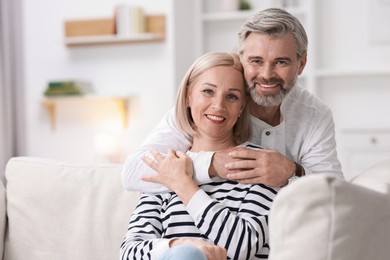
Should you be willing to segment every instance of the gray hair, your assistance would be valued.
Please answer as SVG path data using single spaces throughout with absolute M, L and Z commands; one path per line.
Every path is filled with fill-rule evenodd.
M 296 41 L 297 49 L 297 56 L 300 58 L 307 54 L 308 41 L 306 33 L 304 28 L 298 19 L 294 16 L 288 12 L 282 9 L 276 8 L 270 8 L 258 12 L 247 19 L 247 20 L 241 27 L 238 34 L 239 40 L 239 51 L 240 55 L 242 55 L 246 38 L 252 33 L 258 33 L 267 34 L 272 37 L 278 37 L 286 35 L 292 33 Z

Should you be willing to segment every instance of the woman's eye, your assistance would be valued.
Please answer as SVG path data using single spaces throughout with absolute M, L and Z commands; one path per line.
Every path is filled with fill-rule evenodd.
M 234 94 L 228 94 L 227 97 L 229 100 L 238 100 L 238 96 Z
M 209 89 L 204 89 L 203 92 L 207 94 L 211 94 L 210 95 L 214 93 L 213 90 Z

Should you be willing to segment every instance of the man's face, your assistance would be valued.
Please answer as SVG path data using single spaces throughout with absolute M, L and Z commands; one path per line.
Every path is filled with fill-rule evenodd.
M 279 106 L 283 99 L 295 85 L 297 78 L 302 72 L 306 63 L 306 55 L 302 58 L 297 58 L 297 49 L 295 40 L 292 34 L 279 37 L 273 38 L 265 34 L 251 33 L 245 41 L 244 49 L 242 57 L 245 78 L 248 84 L 251 96 L 255 103 L 262 106 Z

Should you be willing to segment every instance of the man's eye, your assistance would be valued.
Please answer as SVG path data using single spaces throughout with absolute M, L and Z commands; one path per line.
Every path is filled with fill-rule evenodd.
M 284 65 L 289 63 L 285 60 L 280 60 L 276 61 L 276 64 L 279 64 Z
M 255 60 L 251 60 L 250 63 L 255 64 L 261 64 L 261 60 L 259 59 L 253 59 Z

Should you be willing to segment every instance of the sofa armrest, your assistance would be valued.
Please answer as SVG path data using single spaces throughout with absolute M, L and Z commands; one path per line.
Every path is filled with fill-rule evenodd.
M 325 174 L 317 174 L 304 177 L 287 186 L 280 191 L 274 201 L 270 213 L 269 221 L 270 235 L 270 260 L 288 260 L 305 259 L 316 260 L 339 259 L 347 260 L 366 259 L 377 260 L 388 259 L 390 252 L 388 244 L 390 240 L 390 196 L 377 191 L 356 185 L 331 175 Z

